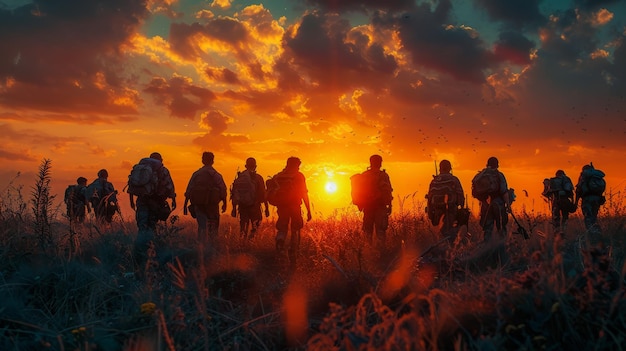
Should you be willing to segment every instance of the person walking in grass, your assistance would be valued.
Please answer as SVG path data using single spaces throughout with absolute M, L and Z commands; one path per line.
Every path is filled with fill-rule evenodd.
M 551 210 L 554 232 L 564 235 L 567 227 L 567 223 L 570 212 L 576 208 L 574 201 L 574 186 L 570 178 L 565 173 L 563 170 L 557 170 L 554 177 L 550 178 L 548 181 L 548 188 L 546 195 L 550 202 L 552 210 Z
M 266 182 L 267 186 L 267 201 L 271 204 L 277 207 L 278 218 L 276 222 L 276 247 L 278 251 L 284 251 L 287 233 L 291 233 L 290 238 L 288 253 L 290 268 L 295 269 L 297 256 L 299 249 L 301 234 L 300 232 L 304 225 L 304 221 L 302 214 L 301 205 L 304 204 L 307 212 L 307 222 L 312 219 L 309 199 L 305 176 L 299 171 L 301 163 L 300 159 L 296 157 L 289 157 L 283 170 L 272 177 Z
M 203 166 L 192 174 L 187 186 L 185 193 L 184 214 L 190 213 L 192 217 L 196 219 L 198 226 L 197 233 L 199 241 L 203 242 L 209 238 L 214 238 L 217 236 L 220 222 L 220 202 L 222 202 L 221 213 L 226 212 L 227 202 L 227 191 L 225 183 L 221 174 L 215 170 L 213 166 L 215 155 L 211 152 L 204 152 L 201 159 Z
M 164 221 L 168 218 L 170 211 L 175 209 L 177 205 L 176 200 L 176 196 L 174 184 L 169 171 L 163 164 L 163 159 L 160 153 L 154 152 L 147 158 L 142 159 L 139 163 L 148 165 L 156 176 L 156 185 L 153 190 L 148 194 L 137 195 L 137 201 L 134 200 L 135 194 L 129 193 L 130 204 L 132 209 L 136 212 L 136 220 L 139 231 L 150 231 L 154 232 L 156 229 L 156 225 L 159 220 Z M 171 208 L 167 203 L 167 199 L 171 199 Z
M 389 221 L 389 217 L 392 211 L 393 190 L 391 184 L 389 176 L 382 167 L 383 157 L 379 155 L 372 155 L 369 160 L 370 165 L 366 171 L 360 174 L 363 180 L 363 191 L 366 195 L 367 199 L 362 206 L 363 216 L 362 230 L 367 238 L 368 242 L 373 243 L 375 232 L 375 237 L 380 244 L 384 243 Z
M 71 185 L 67 187 L 64 196 L 64 203 L 66 204 L 67 216 L 71 223 L 80 223 L 84 222 L 87 209 L 90 211 L 90 209 L 87 205 L 88 203 L 86 195 L 87 187 L 87 179 L 83 177 L 79 177 L 77 180 L 77 184 Z
M 600 170 L 595 168 L 593 164 L 583 165 L 575 190 L 576 196 L 575 201 L 577 205 L 581 199 L 581 208 L 584 218 L 584 223 L 587 231 L 591 234 L 594 241 L 597 240 L 601 230 L 598 221 L 598 215 L 600 207 L 607 201 L 603 194 L 606 188 L 606 183 L 604 179 L 605 173 Z
M 452 166 L 449 160 L 442 160 L 439 165 L 439 174 L 434 176 L 429 186 L 429 190 L 426 196 L 428 203 L 427 205 L 429 217 L 433 225 L 441 223 L 440 233 L 442 237 L 446 237 L 451 241 L 455 241 L 460 227 L 456 225 L 457 212 L 464 204 L 464 192 L 461 184 L 458 178 L 451 173 Z
M 480 224 L 483 230 L 483 242 L 489 242 L 492 238 L 494 227 L 496 230 L 496 236 L 500 239 L 505 238 L 507 233 L 508 213 L 510 210 L 510 204 L 508 184 L 503 173 L 498 170 L 499 166 L 499 160 L 495 157 L 490 157 L 487 162 L 486 168 L 479 172 L 472 180 L 472 195 L 480 201 Z
M 238 172 L 236 177 L 231 186 L 231 200 L 233 208 L 231 214 L 234 218 L 239 214 L 240 232 L 242 237 L 252 239 L 255 235 L 261 223 L 263 217 L 262 208 L 263 203 L 265 210 L 265 216 L 269 217 L 269 209 L 267 200 L 265 198 L 266 189 L 263 177 L 256 172 L 257 166 L 256 158 L 249 157 L 246 161 L 244 171 Z
M 113 184 L 108 181 L 108 171 L 105 169 L 101 169 L 97 174 L 98 178 L 89 185 L 86 190 L 86 198 L 89 200 L 87 204 L 89 212 L 89 206 L 91 205 L 97 220 L 101 222 L 111 223 L 114 215 L 118 210 L 117 190 L 115 190 Z
M 146 256 L 150 243 L 154 241 L 157 223 L 159 221 L 166 221 L 169 216 L 171 211 L 177 208 L 175 188 L 169 171 L 163 164 L 163 159 L 160 153 L 154 151 L 149 157 L 141 159 L 138 164 L 133 168 L 138 168 L 142 167 L 152 175 L 152 184 L 142 184 L 135 187 L 133 171 L 129 177 L 129 185 L 128 189 L 130 205 L 135 212 L 135 217 L 138 229 L 138 234 L 134 244 L 134 254 L 137 262 L 141 264 L 146 260 Z M 167 202 L 167 198 L 171 199 L 171 207 Z

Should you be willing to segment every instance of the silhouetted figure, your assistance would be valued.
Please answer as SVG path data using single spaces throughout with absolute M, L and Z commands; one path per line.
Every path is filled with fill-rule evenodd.
M 382 243 L 384 243 L 387 227 L 388 229 L 389 217 L 392 211 L 392 187 L 390 182 L 390 178 L 386 171 L 381 169 L 383 161 L 381 155 L 372 155 L 369 160 L 371 164 L 366 171 L 362 173 L 367 190 L 369 193 L 368 199 L 362 207 L 363 215 L 363 220 L 362 229 L 366 236 L 369 242 L 373 241 L 375 231 L 377 239 Z
M 159 220 L 163 221 L 167 220 L 170 212 L 176 208 L 176 196 L 174 184 L 169 171 L 163 164 L 162 156 L 158 153 L 154 152 L 147 158 L 140 160 L 139 164 L 144 164 L 150 167 L 156 178 L 156 184 L 153 190 L 145 194 L 137 195 L 136 204 L 134 200 L 135 195 L 129 192 L 129 196 L 131 208 L 135 210 L 137 226 L 140 232 L 148 230 L 153 231 L 156 229 L 156 225 Z M 171 209 L 167 202 L 167 198 L 171 199 Z
M 134 176 L 132 170 L 129 179 L 129 186 L 128 190 L 131 209 L 135 210 L 135 216 L 138 229 L 138 233 L 134 247 L 134 253 L 137 260 L 140 264 L 144 262 L 150 242 L 154 242 L 156 227 L 158 221 L 166 221 L 171 211 L 176 208 L 176 196 L 174 184 L 169 171 L 163 164 L 163 159 L 160 153 L 154 151 L 148 158 L 142 158 L 134 168 L 142 168 L 149 176 L 149 183 L 145 184 L 134 184 Z M 171 199 L 171 208 L 167 201 L 168 198 Z
M 262 204 L 264 204 L 265 210 L 265 216 L 268 217 L 269 213 L 268 203 L 265 198 L 265 182 L 262 176 L 256 172 L 257 164 L 255 159 L 251 157 L 246 160 L 245 170 L 238 173 L 231 187 L 231 199 L 233 207 L 231 214 L 235 218 L 239 213 L 240 223 L 240 232 L 243 238 L 254 238 L 262 220 Z
M 575 211 L 574 194 L 574 186 L 570 178 L 565 173 L 563 170 L 557 170 L 554 177 L 550 178 L 548 189 L 546 195 L 551 203 L 552 220 L 555 233 L 560 233 L 564 235 L 566 231 L 568 218 L 570 213 Z
M 105 169 L 101 169 L 97 174 L 98 178 L 89 185 L 86 190 L 86 196 L 88 200 L 87 206 L 91 206 L 92 207 L 97 220 L 104 222 L 111 223 L 114 215 L 118 209 L 118 202 L 116 197 L 117 193 L 112 183 L 108 181 L 108 171 Z
M 87 185 L 87 179 L 83 177 L 79 177 L 77 180 L 77 184 L 71 185 L 67 187 L 64 196 L 64 201 L 66 205 L 67 215 L 71 223 L 83 223 L 86 215 L 86 210 L 91 208 L 86 207 L 88 202 L 86 197 Z
M 442 160 L 439 165 L 439 175 L 434 176 L 429 186 L 429 190 L 427 195 L 429 216 L 433 225 L 438 225 L 441 220 L 442 223 L 440 232 L 443 237 L 449 237 L 449 240 L 454 241 L 458 233 L 459 227 L 455 224 L 458 210 L 464 205 L 464 192 L 461 184 L 458 178 L 451 174 L 452 167 L 450 161 L 446 160 Z
M 284 250 L 285 243 L 288 231 L 290 234 L 290 240 L 288 253 L 291 269 L 295 269 L 300 240 L 300 232 L 304 225 L 304 221 L 301 210 L 301 204 L 304 203 L 307 213 L 307 221 L 310 221 L 312 217 L 308 192 L 305 176 L 299 170 L 301 163 L 300 159 L 296 157 L 289 157 L 286 163 L 286 167 L 267 181 L 267 199 L 269 203 L 277 207 L 278 218 L 276 224 L 277 233 L 276 236 L 276 247 L 278 251 Z
M 584 223 L 587 230 L 590 234 L 599 234 L 601 231 L 597 219 L 600 206 L 604 204 L 606 200 L 603 194 L 606 188 L 606 184 L 604 178 L 605 174 L 600 170 L 594 168 L 593 164 L 583 166 L 575 189 L 576 195 L 576 204 L 581 198 L 581 208 L 584 218 Z M 591 239 L 595 241 L 597 238 L 595 236 Z
M 215 238 L 218 234 L 220 215 L 220 202 L 222 202 L 221 212 L 225 213 L 227 205 L 227 190 L 222 175 L 213 168 L 214 160 L 214 154 L 211 152 L 203 152 L 202 159 L 203 166 L 192 174 L 185 192 L 184 214 L 187 214 L 188 210 L 197 221 L 198 227 L 198 240 L 203 242 L 209 238 Z M 190 201 L 191 205 L 187 206 Z
M 505 238 L 507 233 L 508 213 L 510 210 L 510 203 L 508 187 L 506 179 L 503 173 L 498 170 L 499 166 L 499 160 L 495 157 L 490 157 L 487 162 L 487 166 L 474 177 L 472 181 L 472 195 L 480 201 L 480 223 L 484 233 L 483 242 L 491 240 L 493 231 L 495 226 L 497 235 L 500 239 Z

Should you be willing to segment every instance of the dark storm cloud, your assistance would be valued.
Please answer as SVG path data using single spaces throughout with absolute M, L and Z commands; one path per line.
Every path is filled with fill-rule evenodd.
M 323 89 L 341 89 L 352 86 L 377 87 L 380 81 L 394 72 L 398 65 L 394 56 L 384 52 L 383 47 L 380 43 L 374 42 L 366 35 L 356 30 L 352 31 L 349 21 L 332 15 L 326 16 L 319 13 L 311 13 L 304 16 L 296 32 L 285 35 L 284 46 L 286 50 L 283 60 L 294 63 L 302 70 L 308 73 L 309 77 L 321 84 Z M 289 74 L 289 68 L 279 64 L 276 68 L 283 74 Z
M 414 0 L 387 0 L 383 1 L 379 0 L 305 0 L 308 5 L 319 6 L 322 10 L 339 12 L 348 11 L 368 11 L 377 10 L 394 11 L 405 10 L 414 6 Z
M 600 42 L 598 33 L 603 27 L 594 25 L 595 17 L 583 11 L 570 10 L 556 15 L 550 23 L 542 29 L 542 41 L 530 66 L 520 75 L 519 84 L 512 88 L 514 95 L 524 102 L 525 110 L 528 111 L 527 124 L 543 125 L 533 133 L 537 136 L 557 135 L 569 142 L 573 140 L 588 147 L 606 146 L 613 147 L 623 144 L 624 120 L 623 121 L 624 93 L 626 77 L 624 70 L 624 35 L 620 33 L 613 38 L 606 38 Z M 615 44 L 612 58 L 606 50 L 608 41 Z
M 168 81 L 160 77 L 155 77 L 143 91 L 153 95 L 155 104 L 166 106 L 170 112 L 171 116 L 186 119 L 194 119 L 198 111 L 204 110 L 209 108 L 211 103 L 216 97 L 213 92 L 205 88 L 192 84 L 191 80 L 181 77 L 176 77 L 172 78 Z
M 494 53 L 500 60 L 509 62 L 520 65 L 525 65 L 530 63 L 530 52 L 535 47 L 534 43 L 523 35 L 517 32 L 501 32 L 499 38 L 499 39 L 495 44 Z
M 145 0 L 121 0 L 101 1 L 63 0 L 49 1 L 37 0 L 32 3 L 13 9 L 0 9 L 0 79 L 8 79 L 12 84 L 0 94 L 0 103 L 14 107 L 31 107 L 52 110 L 76 107 L 83 110 L 97 110 L 104 113 L 119 113 L 120 109 L 109 110 L 112 97 L 123 93 L 126 82 L 119 67 L 120 48 L 148 15 Z M 126 106 L 126 112 L 132 112 L 132 107 Z
M 626 36 L 621 37 L 620 45 L 614 50 L 614 57 L 613 64 L 608 71 L 616 78 L 614 83 L 617 91 L 626 91 Z M 626 95 L 626 94 L 620 95 L 623 101 Z
M 624 0 L 574 0 L 575 4 L 576 4 L 585 9 L 597 9 L 602 7 L 605 6 L 618 3 Z
M 190 24 L 182 23 L 173 23 L 170 27 L 170 35 L 169 40 L 172 50 L 187 59 L 195 59 L 203 54 L 196 40 L 198 35 L 230 45 L 234 50 L 243 54 L 246 41 L 249 39 L 249 35 L 244 25 L 240 22 L 232 18 L 222 17 L 210 20 L 207 24 L 194 23 Z
M 467 29 L 448 25 L 448 12 L 450 8 L 450 2 L 443 1 L 432 11 L 428 5 L 421 5 L 412 12 L 408 12 L 397 18 L 388 18 L 382 17 L 375 19 L 375 23 L 382 26 L 388 26 L 390 21 L 394 21 L 398 29 L 398 34 L 403 46 L 411 55 L 413 63 L 418 67 L 422 66 L 442 73 L 446 73 L 460 80 L 480 83 L 484 81 L 484 70 L 496 64 L 494 54 L 487 50 L 484 41 Z
M 541 13 L 539 9 L 539 5 L 543 0 L 508 0 L 504 1 L 500 0 L 474 0 L 474 2 L 478 8 L 485 9 L 490 17 L 494 20 L 501 21 L 515 28 L 523 28 L 527 27 L 534 28 L 544 23 L 546 19 Z

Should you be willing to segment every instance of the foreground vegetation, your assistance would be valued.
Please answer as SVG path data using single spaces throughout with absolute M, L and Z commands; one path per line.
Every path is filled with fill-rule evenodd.
M 54 197 L 47 192 L 50 176 L 48 166 L 42 165 L 38 182 L 24 194 L 25 188 L 9 184 L 0 198 L 0 350 L 270 350 L 293 349 L 328 350 L 573 350 L 622 350 L 626 344 L 625 254 L 626 218 L 622 195 L 611 196 L 601 214 L 603 234 L 591 238 L 585 233 L 580 217 L 572 217 L 566 237 L 553 236 L 547 217 L 520 209 L 515 215 L 531 234 L 529 241 L 516 234 L 514 222 L 506 240 L 483 245 L 475 217 L 456 242 L 442 241 L 423 215 L 423 204 L 415 203 L 394 214 L 384 245 L 368 245 L 360 234 L 359 214 L 349 211 L 305 224 L 297 269 L 290 274 L 286 257 L 275 252 L 272 217 L 253 240 L 241 239 L 235 219 L 224 216 L 219 237 L 202 246 L 195 239 L 195 223 L 174 216 L 158 227 L 158 240 L 149 253 L 149 263 L 140 266 L 133 260 L 132 247 L 136 232 L 135 223 L 118 216 L 112 225 L 97 224 L 91 216 L 85 225 L 71 225 L 54 206 Z

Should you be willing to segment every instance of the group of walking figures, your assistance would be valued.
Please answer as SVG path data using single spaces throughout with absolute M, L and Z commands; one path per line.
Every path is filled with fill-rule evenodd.
M 301 206 L 305 205 L 307 222 L 312 218 L 305 176 L 300 172 L 301 160 L 296 157 L 289 157 L 283 170 L 266 180 L 258 173 L 256 160 L 251 157 L 245 161 L 245 170 L 239 172 L 228 190 L 221 173 L 214 169 L 214 153 L 204 152 L 201 159 L 203 166 L 192 174 L 184 194 L 183 213 L 196 219 L 198 240 L 204 241 L 217 235 L 221 213 L 226 212 L 228 191 L 232 205 L 231 215 L 239 218 L 241 236 L 253 238 L 265 216 L 269 217 L 269 205 L 276 206 L 278 217 L 276 223 L 276 247 L 280 252 L 286 249 L 291 263 L 295 264 L 300 241 L 300 231 L 305 224 Z M 153 238 L 158 221 L 165 221 L 177 206 L 175 189 L 169 170 L 164 166 L 162 156 L 156 151 L 133 166 L 124 189 L 129 195 L 130 206 L 135 211 L 138 233 L 135 250 L 143 251 Z M 574 212 L 580 199 L 587 229 L 597 228 L 597 216 L 599 208 L 604 202 L 604 174 L 590 165 L 584 165 L 576 188 L 562 170 L 557 171 L 555 177 L 545 179 L 544 195 L 550 200 L 555 230 L 564 233 L 569 213 Z M 382 167 L 382 156 L 371 155 L 367 170 L 351 177 L 351 200 L 363 213 L 362 229 L 369 242 L 384 241 L 392 209 L 393 191 L 389 176 Z M 514 193 L 508 186 L 504 174 L 500 172 L 498 158 L 490 157 L 486 166 L 472 179 L 472 195 L 480 201 L 480 221 L 485 241 L 490 240 L 494 231 L 500 237 L 504 237 Z M 458 178 L 452 174 L 452 165 L 447 159 L 439 162 L 439 172 L 430 183 L 427 198 L 427 215 L 434 226 L 441 224 L 440 234 L 455 239 L 461 226 L 468 223 L 469 213 L 465 205 L 465 194 Z M 110 223 L 115 213 L 119 211 L 118 192 L 108 180 L 108 171 L 103 169 L 97 173 L 98 178 L 88 185 L 85 177 L 78 177 L 77 184 L 68 186 L 64 197 L 70 222 L 77 223 L 83 222 L 87 213 L 93 210 L 97 220 Z M 289 234 L 289 244 L 285 245 Z
M 590 233 L 597 234 L 600 230 L 597 220 L 599 210 L 606 200 L 603 194 L 606 188 L 603 171 L 594 168 L 593 164 L 583 165 L 576 187 L 563 170 L 557 170 L 554 177 L 544 179 L 542 196 L 546 198 L 550 205 L 554 232 L 565 236 L 569 214 L 576 212 L 580 201 L 585 227 Z M 511 210 L 511 205 L 515 199 L 514 189 L 509 188 L 504 174 L 498 170 L 500 161 L 495 157 L 489 157 L 485 168 L 477 173 L 472 180 L 472 196 L 480 201 L 480 224 L 483 230 L 483 241 L 491 240 L 493 232 L 501 239 L 507 235 L 507 226 L 509 214 L 516 220 Z M 456 240 L 460 226 L 468 223 L 470 210 L 465 207 L 465 194 L 458 178 L 451 173 L 452 167 L 448 160 L 442 160 L 439 165 L 439 174 L 435 176 L 431 182 L 426 196 L 428 217 L 433 225 L 437 225 L 441 222 L 441 235 Z M 523 234 L 527 235 L 526 231 L 522 228 Z

